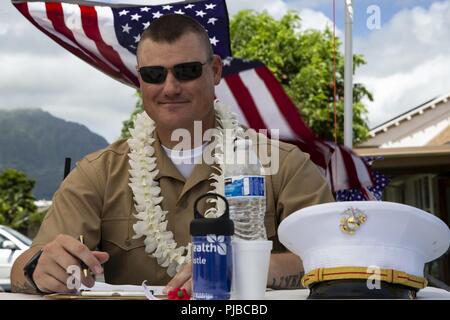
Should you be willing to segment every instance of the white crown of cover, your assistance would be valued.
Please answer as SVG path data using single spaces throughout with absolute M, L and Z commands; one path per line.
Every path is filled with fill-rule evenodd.
M 396 203 L 377 201 L 355 201 L 351 202 L 339 202 L 314 205 L 294 212 L 281 222 L 278 231 L 280 241 L 283 245 L 302 259 L 305 274 L 317 268 L 352 267 L 369 267 L 374 266 L 383 269 L 392 269 L 423 277 L 424 263 L 437 259 L 446 252 L 450 244 L 450 231 L 448 227 L 442 220 L 431 214 L 411 206 Z M 366 217 L 366 221 L 357 229 L 353 235 L 341 231 L 340 225 L 343 212 L 352 207 L 363 213 Z

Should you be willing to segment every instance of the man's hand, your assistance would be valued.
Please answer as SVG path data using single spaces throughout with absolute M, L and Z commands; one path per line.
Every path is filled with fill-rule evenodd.
M 170 291 L 176 288 L 185 289 L 190 297 L 192 294 L 192 265 L 190 261 L 188 264 L 184 265 L 181 269 L 172 279 L 166 286 L 162 292 L 166 294 Z
M 46 245 L 42 249 L 42 254 L 39 259 L 35 270 L 33 274 L 33 279 L 39 289 L 44 292 L 50 292 L 67 293 L 75 291 L 68 288 L 67 280 L 70 275 L 67 272 L 69 266 L 80 266 L 80 261 L 84 262 L 87 267 L 95 274 L 102 274 L 104 269 L 100 266 L 110 258 L 107 252 L 90 251 L 88 247 L 69 235 L 58 235 L 54 240 Z M 88 287 L 92 287 L 95 282 L 94 277 L 88 274 L 88 277 L 84 277 L 83 272 L 81 272 L 81 282 Z

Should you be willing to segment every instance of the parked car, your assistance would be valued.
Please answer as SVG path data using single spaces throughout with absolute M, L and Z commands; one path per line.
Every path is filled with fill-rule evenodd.
M 19 232 L 4 225 L 0 225 L 0 291 L 10 291 L 10 274 L 12 266 L 16 258 L 31 246 L 32 240 L 27 237 Z

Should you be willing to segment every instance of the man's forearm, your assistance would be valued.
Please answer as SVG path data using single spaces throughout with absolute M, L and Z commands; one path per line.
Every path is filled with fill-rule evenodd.
M 40 248 L 34 247 L 29 249 L 19 256 L 15 261 L 12 268 L 10 277 L 11 281 L 11 292 L 17 293 L 21 293 L 36 294 L 38 293 L 36 289 L 30 284 L 28 282 L 24 275 L 23 269 L 25 265 L 31 258 Z
M 291 253 L 275 253 L 271 255 L 267 287 L 274 289 L 297 289 L 302 288 L 301 283 L 301 278 L 304 276 L 303 267 L 301 260 L 298 256 Z

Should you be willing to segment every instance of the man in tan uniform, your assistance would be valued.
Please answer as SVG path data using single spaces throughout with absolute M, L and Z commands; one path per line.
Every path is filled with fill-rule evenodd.
M 67 285 L 67 268 L 72 265 L 86 264 L 95 275 L 104 271 L 106 282 L 116 284 L 141 284 L 145 279 L 150 284 L 191 289 L 191 264 L 186 264 L 172 279 L 167 273 L 167 269 L 159 265 L 157 259 L 145 251 L 144 237 L 135 239 L 133 226 L 137 221 L 132 191 L 129 186 L 129 146 L 126 140 L 120 140 L 105 149 L 89 155 L 78 162 L 76 168 L 70 173 L 54 196 L 53 203 L 30 249 L 16 260 L 11 274 L 12 290 L 16 292 L 69 292 Z M 217 125 L 214 108 L 214 86 L 220 82 L 222 64 L 219 56 L 213 55 L 209 39 L 203 28 L 191 19 L 180 15 L 166 15 L 155 22 L 143 33 L 138 49 L 138 67 L 159 66 L 164 68 L 150 68 L 151 74 L 144 74 L 145 70 L 139 69 L 139 79 L 145 112 L 155 121 L 155 140 L 152 145 L 158 171 L 154 179 L 161 187 L 162 209 L 166 211 L 167 229 L 172 231 L 176 244 L 186 246 L 190 240 L 189 225 L 193 217 L 193 203 L 199 196 L 211 190 L 209 178 L 213 169 L 206 163 L 196 164 L 185 177 L 166 153 L 178 143 L 170 138 L 175 129 L 184 128 L 194 134 L 194 121 L 201 121 L 203 131 L 213 128 Z M 279 155 L 279 171 L 275 174 L 266 176 L 266 196 L 267 206 L 265 222 L 268 239 L 275 241 L 269 271 L 268 286 L 275 288 L 292 288 L 298 286 L 302 271 L 300 258 L 286 251 L 277 238 L 277 226 L 286 216 L 297 210 L 314 204 L 334 201 L 327 184 L 307 155 L 292 145 L 280 142 L 276 150 Z M 91 287 L 94 282 L 93 276 L 83 277 L 81 282 Z M 24 276 L 24 265 L 29 271 L 30 260 L 35 262 L 28 278 Z M 83 235 L 85 240 L 84 246 L 78 240 L 79 235 Z M 272 145 L 272 140 L 263 139 L 263 144 Z M 191 148 L 200 147 L 192 143 Z

